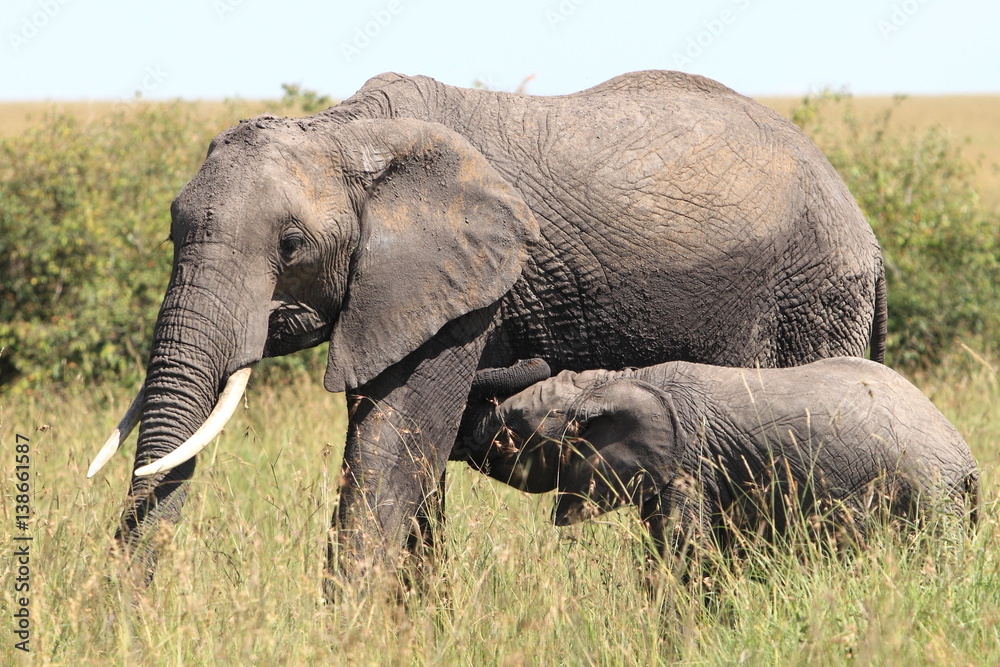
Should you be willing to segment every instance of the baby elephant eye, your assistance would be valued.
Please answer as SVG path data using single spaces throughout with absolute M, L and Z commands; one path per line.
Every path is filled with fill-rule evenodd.
M 279 248 L 282 254 L 289 257 L 305 243 L 305 237 L 299 230 L 290 230 L 283 235 L 279 243 Z

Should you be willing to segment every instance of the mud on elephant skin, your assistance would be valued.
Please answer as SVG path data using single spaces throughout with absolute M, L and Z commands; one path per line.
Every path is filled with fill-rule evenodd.
M 559 491 L 553 518 L 557 525 L 572 524 L 624 505 L 637 505 L 662 558 L 683 556 L 685 549 L 714 535 L 726 549 L 738 532 L 784 532 L 793 517 L 823 517 L 825 526 L 846 528 L 853 537 L 863 537 L 869 521 L 879 515 L 921 521 L 932 510 L 976 518 L 979 486 L 977 465 L 963 437 L 917 388 L 888 367 L 859 358 L 834 358 L 786 369 L 742 369 L 673 362 L 627 371 L 565 371 L 505 399 L 483 419 L 465 445 L 490 475 L 529 492 Z M 503 371 L 494 368 L 483 381 L 499 389 L 505 388 Z
M 543 97 L 454 88 L 425 77 L 381 74 L 339 106 L 299 120 L 261 116 L 218 134 L 203 165 L 172 204 L 173 272 L 156 322 L 146 381 L 122 427 L 95 461 L 94 475 L 134 424 L 141 423 L 131 483 L 117 538 L 148 577 L 155 559 L 149 538 L 161 522 L 178 520 L 199 449 L 219 431 L 255 362 L 330 341 L 325 388 L 346 393 L 352 406 L 345 456 L 343 489 L 332 533 L 342 559 L 330 565 L 333 576 L 349 576 L 354 562 L 371 561 L 392 568 L 415 524 L 423 526 L 462 422 L 475 371 L 533 357 L 545 358 L 555 370 L 647 365 L 677 359 L 724 365 L 790 366 L 835 355 L 883 355 L 885 336 L 884 278 L 879 247 L 865 218 L 828 161 L 798 128 L 752 100 L 708 79 L 674 72 L 636 72 L 569 96 Z

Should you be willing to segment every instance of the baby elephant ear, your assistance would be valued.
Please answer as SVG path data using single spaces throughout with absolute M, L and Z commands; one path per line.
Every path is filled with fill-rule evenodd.
M 468 140 L 443 125 L 410 119 L 359 120 L 346 123 L 338 135 L 345 178 L 360 191 L 360 240 L 352 260 L 346 297 L 332 331 L 325 385 L 332 392 L 360 387 L 425 343 L 452 319 L 496 303 L 515 283 L 528 256 L 528 247 L 539 239 L 538 223 L 519 194 Z
M 669 393 L 644 382 L 632 379 L 622 379 L 611 382 L 593 394 L 592 403 L 599 408 L 575 442 L 566 443 L 563 458 L 567 461 L 559 482 L 559 492 L 553 517 L 556 525 L 565 526 L 591 518 L 625 505 L 636 504 L 641 498 L 658 491 L 673 472 L 677 459 L 676 452 L 681 436 L 676 409 Z

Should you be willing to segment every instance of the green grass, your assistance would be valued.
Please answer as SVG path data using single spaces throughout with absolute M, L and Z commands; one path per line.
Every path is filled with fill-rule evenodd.
M 453 463 L 449 471 L 445 556 L 425 592 L 402 602 L 377 593 L 363 600 L 349 593 L 335 605 L 323 604 L 320 591 L 327 528 L 336 497 L 345 424 L 343 401 L 306 377 L 281 388 L 250 387 L 247 406 L 200 459 L 192 496 L 172 537 L 166 536 L 155 584 L 139 597 L 114 584 L 119 574 L 107 559 L 113 525 L 125 492 L 135 438 L 93 481 L 84 479 L 88 463 L 131 398 L 126 387 L 91 391 L 73 396 L 23 395 L 0 406 L 1 535 L 13 532 L 13 443 L 16 432 L 31 437 L 35 498 L 31 610 L 35 664 L 304 664 L 346 660 L 350 664 L 654 664 L 674 661 L 705 664 L 841 664 L 849 658 L 876 664 L 1000 664 L 1000 531 L 995 510 L 1000 384 L 995 373 L 960 350 L 943 370 L 916 380 L 966 436 L 983 468 L 985 504 L 979 528 L 966 538 L 946 540 L 929 533 L 911 537 L 877 534 L 871 548 L 851 558 L 828 558 L 815 548 L 753 552 L 741 565 L 716 572 L 716 604 L 667 586 L 674 603 L 662 608 L 643 593 L 638 565 L 641 543 L 631 511 L 567 529 L 550 525 L 551 495 L 525 496 Z M 2 616 L 9 625 L 12 611 L 11 559 L 0 559 Z M 13 639 L 5 629 L 1 654 L 7 663 Z

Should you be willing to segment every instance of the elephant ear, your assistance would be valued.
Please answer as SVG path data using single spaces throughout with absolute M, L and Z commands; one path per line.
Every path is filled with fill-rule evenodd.
M 682 437 L 676 408 L 670 394 L 648 383 L 633 379 L 620 379 L 609 383 L 591 398 L 590 417 L 576 442 L 563 445 L 570 448 L 563 456 L 567 462 L 562 472 L 553 520 L 559 526 L 574 524 L 628 504 L 636 504 L 642 498 L 661 489 L 677 464 L 677 449 Z
M 332 328 L 325 388 L 334 392 L 360 387 L 428 341 L 449 321 L 497 302 L 517 282 L 531 246 L 539 237 L 538 224 L 524 200 L 466 139 L 443 125 L 410 119 L 352 121 L 342 126 L 339 136 L 345 177 L 365 193 L 358 195 L 355 204 L 360 212 L 360 238 L 353 257 L 347 292 L 339 317 Z

